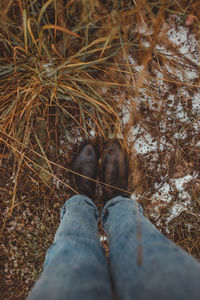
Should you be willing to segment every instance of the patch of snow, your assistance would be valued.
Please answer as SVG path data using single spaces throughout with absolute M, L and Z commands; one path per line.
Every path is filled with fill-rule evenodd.
M 47 69 L 53 66 L 53 64 L 50 60 L 50 62 L 43 64 L 43 68 L 46 68 Z
M 170 41 L 174 43 L 178 48 L 179 52 L 185 57 L 196 63 L 198 65 L 200 65 L 200 61 L 198 52 L 199 46 L 198 42 L 194 34 L 189 34 L 189 30 L 188 28 L 181 25 L 178 25 L 178 27 L 173 27 L 168 30 L 167 35 Z M 175 17 L 173 18 L 177 20 L 178 23 L 180 21 L 180 17 Z
M 196 111 L 198 113 L 200 113 L 200 96 L 199 92 L 195 94 L 192 99 L 192 109 Z
M 170 65 L 169 67 L 169 64 L 166 64 L 165 67 L 169 73 L 173 75 L 174 76 L 178 77 L 178 78 L 180 81 L 184 81 L 183 72 L 182 72 L 176 68 L 174 67 L 173 69 Z
M 163 85 L 164 85 L 163 77 L 163 73 L 159 72 L 161 71 L 155 70 L 156 78 L 157 83 L 162 86 Z
M 174 144 L 176 144 L 176 139 L 186 139 L 189 137 L 187 128 L 191 128 L 191 132 L 195 134 L 194 139 L 197 147 L 200 146 L 200 141 L 196 141 L 196 134 L 200 132 L 200 89 L 197 88 L 193 89 L 191 84 L 193 80 L 199 78 L 199 71 L 195 64 L 200 67 L 199 44 L 194 34 L 189 33 L 189 28 L 180 24 L 181 18 L 175 15 L 163 29 L 172 43 L 169 51 L 166 46 L 161 44 L 162 40 L 160 40 L 160 44 L 155 46 L 156 51 L 167 56 L 168 61 L 171 60 L 169 66 L 166 59 L 165 69 L 161 66 L 152 70 L 155 79 L 151 74 L 144 79 L 145 84 L 138 88 L 135 98 L 133 100 L 139 109 L 142 103 L 154 112 L 162 113 L 162 108 L 165 112 L 164 117 L 160 118 L 159 122 L 155 121 L 155 126 L 159 131 L 160 135 L 153 137 L 145 126 L 150 121 L 152 122 L 154 115 L 151 120 L 148 114 L 144 116 L 148 122 L 141 125 L 139 124 L 133 126 L 129 133 L 129 138 L 133 143 L 134 152 L 135 151 L 148 160 L 148 168 L 158 170 L 160 166 L 163 175 L 167 171 L 167 165 L 174 152 Z M 168 207 L 169 211 L 169 216 L 165 222 L 167 224 L 173 219 L 179 216 L 183 211 L 187 211 L 191 205 L 192 199 L 187 191 L 186 187 L 197 175 L 191 173 L 180 178 L 170 178 L 170 173 L 161 176 L 166 177 L 168 181 L 160 184 L 160 176 L 155 185 L 156 191 L 151 198 L 154 208 L 151 215 L 158 219 L 157 223 L 163 220 L 160 212 L 163 207 Z M 144 71 L 144 67 L 140 65 L 129 55 L 127 58 L 134 71 L 141 73 Z M 130 114 L 129 110 L 125 108 L 122 115 L 122 122 L 125 126 L 128 122 Z M 146 35 L 149 35 L 149 30 L 144 26 L 137 26 L 136 31 Z M 163 167 L 159 161 L 161 156 L 159 152 L 166 150 L 169 145 L 172 152 L 163 155 Z M 146 47 L 150 46 L 150 39 L 145 38 L 141 43 Z M 172 79 L 172 83 L 167 81 L 166 70 Z M 141 74 L 134 74 L 136 83 Z M 182 81 L 184 85 L 177 84 L 175 87 L 176 81 Z M 174 45 L 174 51 L 171 50 Z
M 59 154 L 61 155 L 65 154 L 64 153 L 63 149 L 59 148 Z
M 161 200 L 166 202 L 170 202 L 172 199 L 171 195 L 169 193 L 174 190 L 173 186 L 175 186 L 176 190 L 180 193 L 182 197 L 179 197 L 183 199 L 188 198 L 190 198 L 188 193 L 184 191 L 184 185 L 193 179 L 196 178 L 197 174 L 192 175 L 194 176 L 188 174 L 188 175 L 185 176 L 181 178 L 171 179 L 170 179 L 169 183 L 164 183 L 160 188 L 159 186 L 156 182 L 155 184 L 155 188 L 159 190 L 152 196 L 152 199 L 161 199 Z
M 159 124 L 160 131 L 163 133 L 165 133 L 167 129 L 166 121 L 162 120 Z
M 134 67 L 134 71 L 141 72 L 144 70 L 144 66 L 142 65 L 138 65 L 136 61 L 129 55 L 128 56 L 128 60 L 130 64 Z
M 173 204 L 170 211 L 170 216 L 167 218 L 166 223 L 167 224 L 173 219 L 179 216 L 183 211 L 187 211 L 188 210 L 188 206 L 192 203 L 191 202 L 189 198 L 188 201 L 184 203 L 179 202 L 178 204 L 177 202 L 173 203 Z
M 100 238 L 100 242 L 107 241 L 107 236 L 105 235 L 101 235 Z
M 149 133 L 145 132 L 144 133 L 144 134 L 136 139 L 134 143 L 134 148 L 138 153 L 143 154 L 147 154 L 149 152 L 156 151 L 157 149 L 157 141 L 154 141 L 154 140 Z
M 144 94 L 143 95 L 143 99 L 141 96 L 140 99 L 142 99 L 145 103 L 145 100 L 148 104 L 148 107 L 153 110 L 156 110 L 155 108 L 155 104 L 156 102 L 158 107 L 157 108 L 158 111 L 160 108 L 160 103 L 152 98 L 151 96 L 147 95 L 146 94 L 146 90 Z
M 181 133 L 183 132 L 176 132 L 173 134 L 173 138 L 176 139 L 180 140 L 181 139 L 185 139 L 187 136 L 186 132 Z
M 170 41 L 174 43 L 178 46 L 187 41 L 188 28 L 182 27 L 184 26 L 179 26 L 178 28 L 178 32 L 177 29 L 174 27 L 172 27 L 167 33 L 167 35 Z
M 188 79 L 189 80 L 193 80 L 198 78 L 199 76 L 196 69 L 190 68 L 185 68 L 185 73 Z
M 135 32 L 142 34 L 146 36 L 148 35 L 152 35 L 153 33 L 152 29 L 151 29 L 147 26 L 145 22 L 142 24 L 140 22 L 136 28 Z
M 167 49 L 166 48 L 164 45 L 159 45 L 158 43 L 155 47 L 155 48 L 158 52 L 164 54 L 162 55 L 168 56 L 168 60 L 171 56 L 172 59 L 174 57 L 173 53 Z
M 159 149 L 161 151 L 165 151 L 163 150 L 167 147 L 171 147 L 171 146 L 167 141 L 166 136 L 163 135 L 160 139 L 159 142 L 160 142 Z
M 200 117 L 199 115 L 199 119 L 194 122 L 193 125 L 194 131 L 199 133 L 200 129 Z
M 168 203 L 169 202 L 172 200 L 172 196 L 170 194 L 171 188 L 169 184 L 168 183 L 164 183 L 160 189 L 159 187 L 159 189 L 152 197 L 152 201 L 153 199 L 155 203 L 155 200 L 160 200 Z M 155 184 L 155 187 L 157 187 L 157 184 Z
M 168 96 L 168 100 L 171 100 L 172 107 L 173 106 L 175 98 L 176 97 L 172 94 L 169 94 Z
M 49 63 L 45 63 L 42 65 L 43 73 L 44 74 L 48 76 L 46 77 L 51 77 L 55 72 L 54 65 L 53 67 L 53 62 L 51 61 L 47 62 Z
M 122 133 L 117 133 L 117 138 L 119 139 L 123 139 L 124 137 Z M 116 138 L 114 136 L 111 138 Z
M 194 177 L 188 174 L 189 175 L 183 176 L 185 177 L 175 179 L 171 179 L 171 180 L 174 184 L 175 185 L 177 190 L 180 192 L 182 192 L 184 188 L 184 185 L 193 179 Z
M 183 106 L 181 102 L 178 102 L 176 106 L 175 117 L 181 121 L 185 123 L 191 122 L 190 121 L 190 120 L 187 115 L 187 114 L 184 110 Z
M 94 137 L 96 133 L 94 130 L 91 130 L 89 133 L 90 135 Z
M 175 179 L 171 179 L 169 183 L 164 183 L 152 197 L 153 203 L 158 202 L 158 207 L 161 200 L 162 201 L 168 203 L 172 202 L 172 196 L 169 192 L 174 190 L 173 186 L 176 186 L 175 187 L 178 192 L 178 194 L 179 202 L 174 202 L 171 207 L 169 216 L 166 220 L 166 224 L 168 224 L 171 220 L 180 215 L 181 212 L 188 210 L 189 205 L 191 205 L 191 200 L 190 196 L 184 189 L 184 185 L 190 181 L 197 176 L 197 174 L 189 175 L 189 174 L 185 176 L 184 177 Z M 158 188 L 158 184 L 155 184 L 155 188 Z
M 200 65 L 198 50 L 199 46 L 194 34 L 191 34 L 189 39 L 187 41 L 187 43 L 186 43 L 179 48 L 179 51 L 186 57 L 197 64 L 199 67 Z
M 127 107 L 128 104 L 130 105 L 130 101 L 126 106 L 124 105 L 123 104 L 121 111 L 122 109 L 122 113 L 121 120 L 124 127 L 129 121 L 130 119 L 130 111 Z
M 55 178 L 53 176 L 52 184 L 53 182 L 53 186 L 54 184 L 58 190 L 60 188 L 60 184 L 61 182 Z
M 142 45 L 147 48 L 151 47 L 150 46 L 150 42 L 148 41 L 142 41 Z

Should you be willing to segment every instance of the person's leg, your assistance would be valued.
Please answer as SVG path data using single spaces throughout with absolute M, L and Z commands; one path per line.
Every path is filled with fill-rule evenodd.
M 52 245 L 47 252 L 44 265 L 44 269 L 39 279 L 35 285 L 28 300 L 58 300 L 65 299 L 74 300 L 85 299 L 89 300 L 100 299 L 111 299 L 111 291 L 106 259 L 103 249 L 101 245 L 98 233 L 98 211 L 91 199 L 83 195 L 76 195 L 65 203 L 61 216 L 61 222 L 56 234 Z
M 136 201 L 122 196 L 118 196 L 113 199 L 108 201 L 105 206 L 102 215 L 102 221 L 105 229 L 108 235 L 110 263 L 111 272 L 118 299 L 122 300 L 138 300 L 142 299 L 155 300 L 160 299 L 165 300 L 177 300 L 200 299 L 200 264 L 194 259 L 168 239 L 155 228 L 154 225 L 139 212 Z
M 106 184 L 103 192 L 106 202 L 102 215 L 102 222 L 108 235 L 110 262 L 111 273 L 116 292 L 120 300 L 155 300 L 160 299 L 165 300 L 177 300 L 200 299 L 200 264 L 173 243 L 157 230 L 137 209 L 137 203 L 136 201 L 126 197 L 126 191 L 128 184 L 128 158 L 126 150 L 119 140 L 111 140 L 107 145 L 102 157 L 101 170 L 101 181 Z M 124 196 L 121 196 L 122 192 Z
M 45 261 L 44 269 L 40 278 L 37 282 L 28 300 L 62 300 L 66 299 L 73 300 L 80 300 L 84 299 L 91 300 L 111 299 L 111 292 L 110 283 L 105 254 L 99 240 L 98 231 L 98 212 L 97 208 L 91 199 L 94 199 L 95 195 L 96 179 L 98 171 L 98 156 L 94 146 L 90 141 L 82 144 L 78 152 L 73 158 L 71 166 L 72 171 L 71 178 L 71 185 L 79 194 L 67 201 L 61 215 L 61 223 L 56 233 L 53 244 L 48 251 Z

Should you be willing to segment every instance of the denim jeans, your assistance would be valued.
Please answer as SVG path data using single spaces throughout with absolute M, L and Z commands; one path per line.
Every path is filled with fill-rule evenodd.
M 98 210 L 92 200 L 82 195 L 76 195 L 66 202 L 61 212 L 61 222 L 56 234 L 52 245 L 47 252 L 43 271 L 27 300 L 60 300 L 64 299 L 75 300 L 105 300 L 109 299 L 130 300 L 160 300 L 187 300 L 200 299 L 200 264 L 194 259 L 159 232 L 149 220 L 143 216 L 140 208 L 134 199 L 118 196 L 107 202 L 102 212 L 102 223 L 108 236 L 109 248 L 109 257 L 107 261 L 98 233 Z

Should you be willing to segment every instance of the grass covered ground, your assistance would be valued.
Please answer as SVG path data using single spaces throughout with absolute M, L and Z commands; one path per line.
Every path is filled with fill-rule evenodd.
M 200 96 L 199 73 L 200 69 L 199 38 L 200 14 L 198 9 L 199 1 L 163 1 L 71 0 L 48 1 L 18 0 L 0 0 L 0 199 L 0 239 L 0 298 L 4 300 L 17 299 L 24 299 L 41 272 L 45 253 L 51 243 L 59 221 L 59 209 L 70 195 L 69 176 L 69 165 L 73 154 L 82 140 L 93 139 L 101 151 L 109 138 L 122 137 L 129 150 L 131 165 L 130 190 L 135 192 L 138 200 L 143 206 L 145 214 L 160 230 L 191 254 L 200 259 L 199 223 L 200 209 Z

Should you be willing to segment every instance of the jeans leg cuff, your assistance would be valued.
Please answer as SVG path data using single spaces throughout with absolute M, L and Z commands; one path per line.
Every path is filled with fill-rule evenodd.
M 61 221 L 66 211 L 66 208 L 72 204 L 70 203 L 79 202 L 81 205 L 84 201 L 84 203 L 88 204 L 88 205 L 93 207 L 95 212 L 96 217 L 98 218 L 99 215 L 98 210 L 98 209 L 94 203 L 90 198 L 86 196 L 81 194 L 78 194 L 71 197 L 71 198 L 67 200 L 63 206 L 60 211 L 60 219 Z
M 106 217 L 107 217 L 109 209 L 113 206 L 114 206 L 121 203 L 128 202 L 130 203 L 131 202 L 135 208 L 135 210 L 138 205 L 138 209 L 141 214 L 143 214 L 143 209 L 141 205 L 136 201 L 136 198 L 134 194 L 132 194 L 131 198 L 130 198 L 123 196 L 117 196 L 112 199 L 109 200 L 105 205 L 102 211 L 101 218 L 101 222 L 103 226 Z

